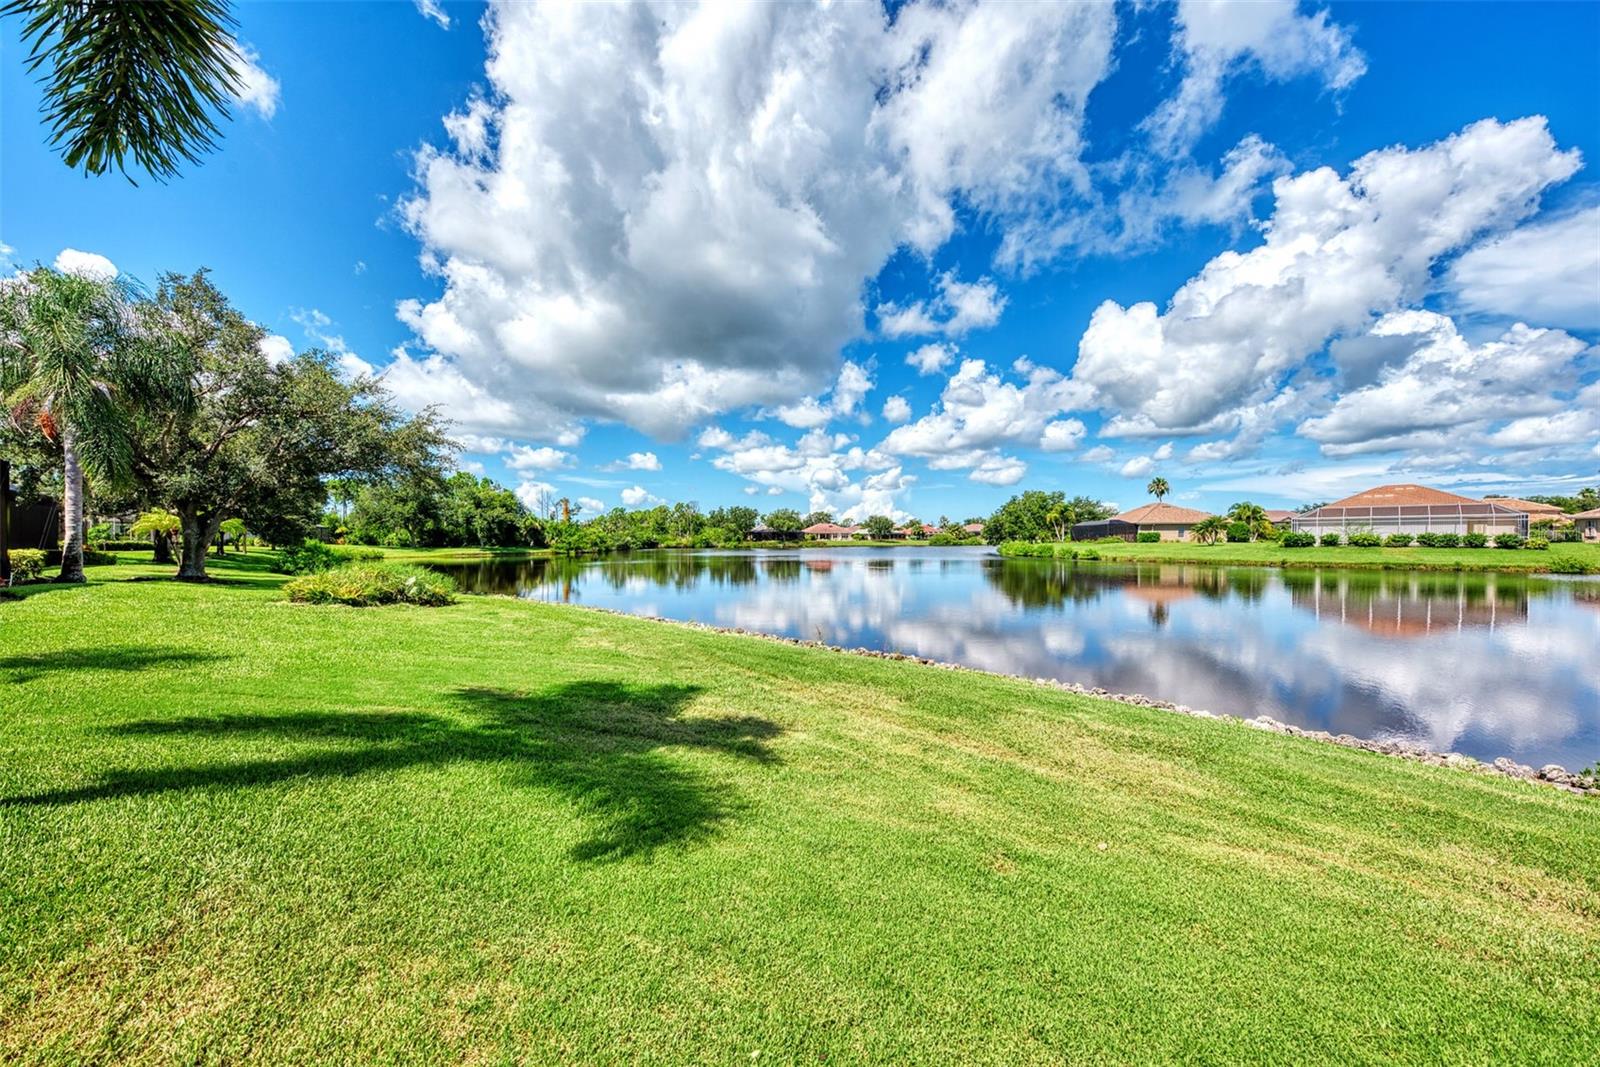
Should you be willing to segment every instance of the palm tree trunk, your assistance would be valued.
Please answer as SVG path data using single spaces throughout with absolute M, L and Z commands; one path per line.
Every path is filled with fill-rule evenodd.
M 76 435 L 70 424 L 63 423 L 61 435 L 64 458 L 63 516 L 65 529 L 65 537 L 62 548 L 61 570 L 57 580 L 61 582 L 82 582 L 86 580 L 83 568 L 83 547 L 82 540 L 84 509 L 83 488 L 83 473 L 76 447 Z

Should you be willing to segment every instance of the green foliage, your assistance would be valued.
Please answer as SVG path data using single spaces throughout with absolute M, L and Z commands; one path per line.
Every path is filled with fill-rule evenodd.
M 768 513 L 762 520 L 768 528 L 778 533 L 797 537 L 806 524 L 801 516 L 796 510 L 788 508 L 781 508 Z
M 144 3 L 76 3 L 63 0 L 7 0 L 0 15 L 22 17 L 19 35 L 30 50 L 26 62 L 30 74 L 43 70 L 43 116 L 51 128 L 50 144 L 60 150 L 67 166 L 100 176 L 113 168 L 127 175 L 129 162 L 162 180 L 175 176 L 184 161 L 193 163 L 215 146 L 218 116 L 226 116 L 233 94 L 243 87 L 227 4 L 221 0 L 166 0 Z
M 1253 534 L 1249 525 L 1241 521 L 1232 521 L 1227 524 L 1226 533 L 1227 540 L 1233 543 L 1248 542 L 1253 539 Z
M 82 561 L 85 566 L 114 566 L 118 561 L 118 557 L 114 553 L 103 551 L 85 549 L 82 554 Z
M 1461 536 L 1461 543 L 1463 547 L 1472 548 L 1482 548 L 1487 546 L 1488 540 L 1487 535 L 1481 532 L 1469 532 Z
M 1413 535 L 1408 533 L 1398 532 L 1387 535 L 1384 540 L 1385 547 L 1394 548 L 1402 548 L 1411 547 L 1415 539 Z
M 1550 573 L 1579 575 L 1600 574 L 1600 563 L 1594 563 L 1573 557 L 1559 556 L 1550 560 L 1549 569 Z
M 1547 538 L 1541 537 L 1529 537 L 1525 544 L 1526 549 L 1543 551 L 1548 550 L 1550 542 Z
M 104 553 L 148 551 L 152 550 L 152 543 L 146 539 L 139 539 L 123 538 L 121 539 L 111 539 L 94 543 L 93 548 Z
M 1141 531 L 1136 534 L 1136 541 L 1139 543 L 1159 543 L 1162 539 L 1159 531 Z
M 288 547 L 279 552 L 273 567 L 277 572 L 290 575 L 305 575 L 319 573 L 353 563 L 379 561 L 383 560 L 383 553 L 375 549 L 343 546 L 332 546 L 316 540 L 308 540 L 299 545 Z
M 1215 544 L 1218 540 L 1226 537 L 1228 523 L 1220 517 L 1211 515 L 1193 524 L 1190 529 L 1191 535 L 1198 541 L 1205 544 Z
M 1508 532 L 1495 535 L 1494 540 L 1495 547 L 1502 549 L 1522 549 L 1525 544 L 1525 539 L 1517 533 Z
M 449 577 L 421 566 L 393 563 L 355 563 L 298 577 L 287 583 L 284 588 L 291 601 L 315 604 L 339 604 L 358 607 L 403 604 L 430 607 L 447 605 L 455 602 L 455 582 Z
M 1433 548 L 1455 548 L 1461 545 L 1461 536 L 1455 533 L 1435 532 L 1424 532 L 1416 536 L 1416 542 L 1419 546 Z
M 85 541 L 91 545 L 98 545 L 111 539 L 112 533 L 111 523 L 99 523 L 90 526 L 86 532 Z
M 1166 479 L 1159 477 L 1155 477 L 1148 482 L 1147 487 L 1147 493 L 1155 497 L 1159 503 L 1170 491 L 1170 486 Z
M 707 525 L 726 529 L 736 533 L 738 542 L 746 540 L 759 520 L 759 514 L 756 509 L 745 506 L 734 506 L 716 508 L 705 517 Z
M 265 331 L 238 312 L 202 271 L 190 276 L 164 275 L 153 302 L 167 341 L 183 352 L 188 367 L 183 402 L 139 424 L 138 445 L 142 497 L 167 503 L 183 522 L 185 554 L 179 576 L 203 577 L 207 548 L 224 518 L 241 517 L 253 532 L 274 544 L 296 544 L 320 521 L 331 478 L 355 478 L 366 484 L 434 477 L 452 447 L 436 414 L 428 409 L 413 418 L 404 417 L 380 382 L 370 377 L 348 380 L 331 354 L 314 350 L 273 364 L 258 348 Z
M 863 524 L 866 533 L 874 540 L 886 540 L 890 538 L 896 529 L 896 525 L 892 519 L 884 515 L 872 515 L 867 518 Z
M 816 510 L 804 515 L 802 528 L 808 527 L 814 525 L 830 523 L 834 521 L 833 512 L 826 510 Z
M 1317 538 L 1309 532 L 1288 530 L 1282 533 L 1279 542 L 1284 548 L 1292 548 L 1313 547 L 1317 542 Z
M 12 581 L 16 584 L 38 580 L 46 567 L 47 555 L 43 550 L 33 549 L 10 549 L 9 554 L 12 570 Z
M 1064 493 L 1029 490 L 1009 499 L 984 521 L 983 538 L 990 544 L 1018 541 L 1040 541 L 1058 539 L 1061 522 L 1067 528 L 1078 523 L 1103 519 L 1114 514 L 1104 503 L 1080 496 L 1068 499 Z
M 1341 535 L 1336 532 L 1328 532 L 1321 535 L 1319 544 L 1323 547 L 1338 547 L 1341 543 Z
M 1379 547 L 1383 541 L 1379 535 L 1369 530 L 1355 530 L 1349 532 L 1346 538 L 1346 542 L 1350 547 L 1367 548 Z
M 156 508 L 140 514 L 130 529 L 133 535 L 146 537 L 156 534 L 170 536 L 176 534 L 181 529 L 181 519 L 175 514 L 165 509 Z
M 1569 514 L 1600 508 L 1600 487 L 1585 487 L 1576 496 L 1538 495 L 1526 497 L 1525 499 L 1558 507 Z
M 984 544 L 983 538 L 963 532 L 942 531 L 929 538 L 928 545 L 936 547 L 973 546 Z

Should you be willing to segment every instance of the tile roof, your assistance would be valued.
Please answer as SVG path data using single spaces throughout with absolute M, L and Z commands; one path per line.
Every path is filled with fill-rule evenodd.
M 832 523 L 819 523 L 805 528 L 800 532 L 808 534 L 855 533 L 862 528 L 855 526 L 842 526 Z
M 1600 508 L 1596 508 L 1568 515 L 1568 519 L 1600 519 Z
M 1533 515 L 1560 515 L 1564 514 L 1561 508 L 1545 503 L 1510 497 L 1496 497 L 1484 498 L 1490 502 L 1494 503 Z
M 1326 505 L 1325 508 L 1354 508 L 1431 505 L 1479 504 L 1483 502 L 1473 498 L 1414 484 L 1394 484 L 1372 488 Z
M 1115 516 L 1116 520 L 1128 523 L 1142 525 L 1177 524 L 1191 524 L 1210 517 L 1210 513 L 1193 509 L 1158 502 L 1145 505 Z

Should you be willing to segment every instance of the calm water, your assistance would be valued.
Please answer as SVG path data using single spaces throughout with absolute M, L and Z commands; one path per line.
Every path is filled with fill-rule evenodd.
M 1409 740 L 1486 759 L 1506 755 L 1537 766 L 1552 761 L 1575 769 L 1600 760 L 1600 582 L 1474 575 L 1001 560 L 988 549 L 852 549 L 754 552 L 650 552 L 587 560 L 547 560 L 444 567 L 469 592 L 507 593 L 924 656 L 1010 674 L 1061 679 L 1247 716 L 1264 714 L 1298 725 L 1372 738 Z

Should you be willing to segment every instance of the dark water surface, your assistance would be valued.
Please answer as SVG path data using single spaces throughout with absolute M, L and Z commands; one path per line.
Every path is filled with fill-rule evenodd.
M 1245 716 L 1264 714 L 1301 726 L 1377 739 L 1405 740 L 1486 759 L 1506 755 L 1537 766 L 1554 761 L 1574 770 L 1600 760 L 1600 582 L 1503 575 L 1002 560 L 989 549 L 844 548 L 749 552 L 639 552 L 596 559 L 524 561 L 442 566 L 468 592 L 503 593 L 924 656 L 1009 674 L 1060 679 Z

